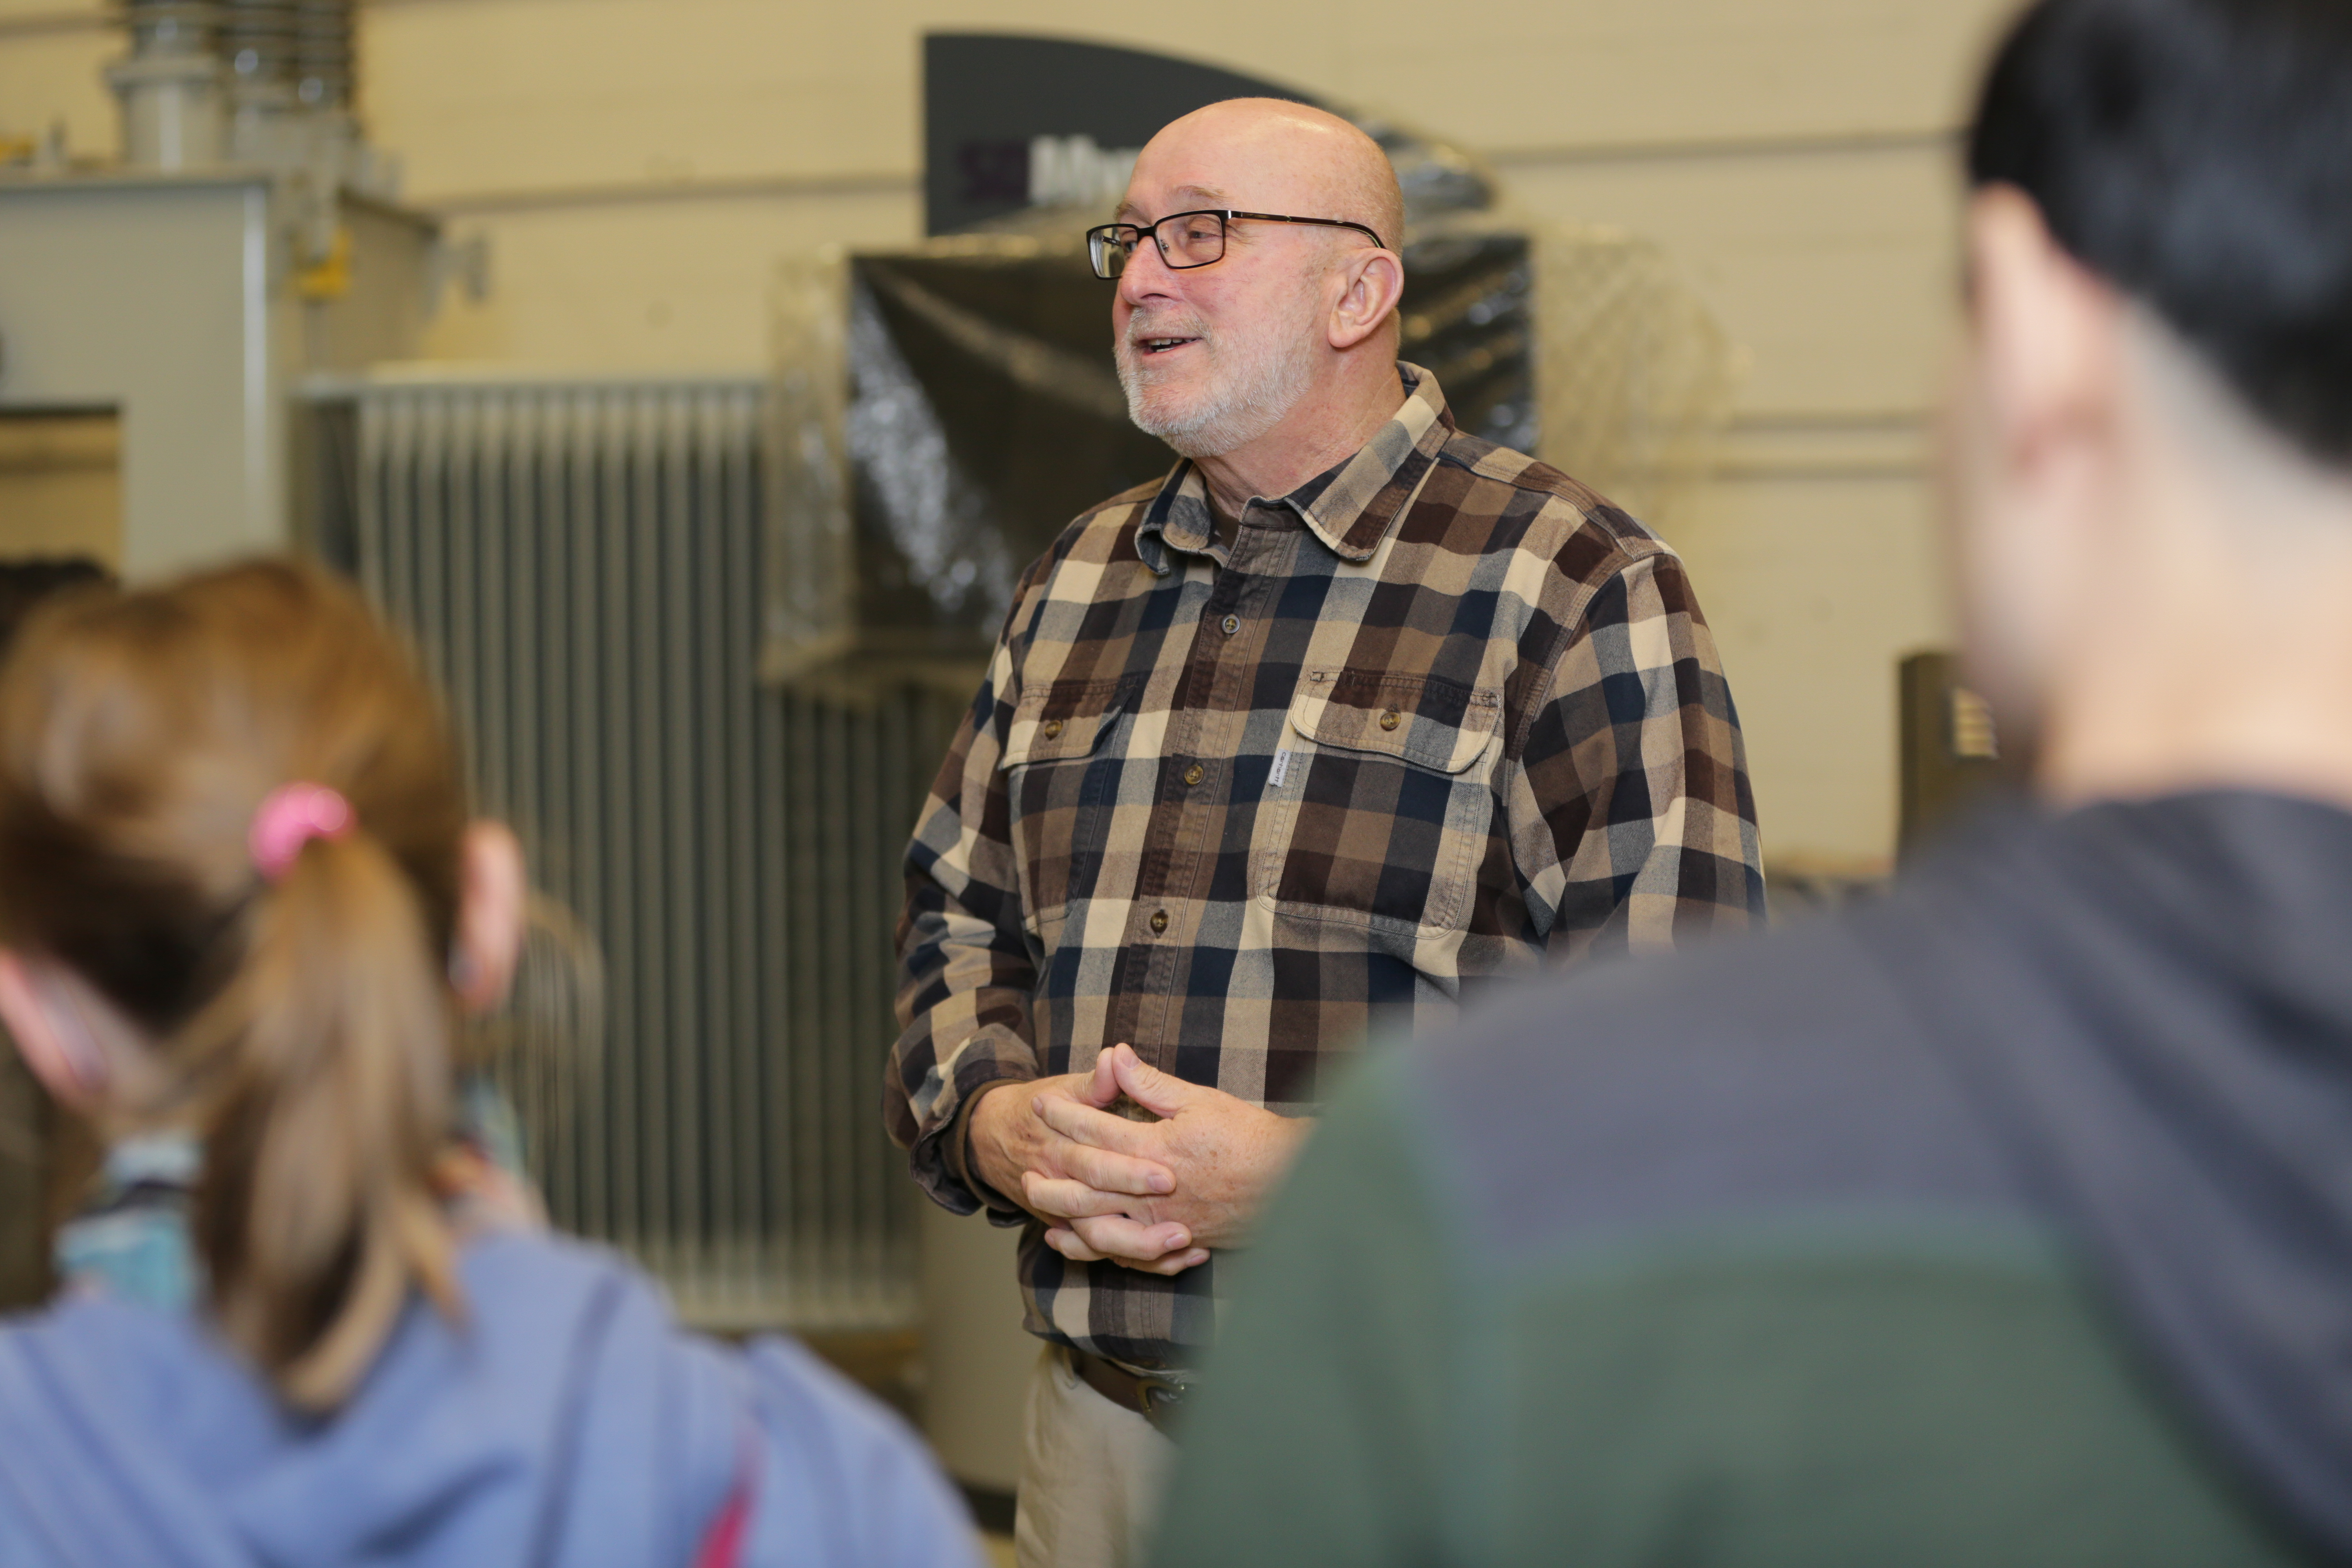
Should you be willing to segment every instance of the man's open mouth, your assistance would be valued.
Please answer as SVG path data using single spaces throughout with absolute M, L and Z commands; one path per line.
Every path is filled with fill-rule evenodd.
M 1196 338 L 1175 336 L 1151 336 L 1139 340 L 1139 351 L 1148 356 L 1166 353 L 1200 341 Z

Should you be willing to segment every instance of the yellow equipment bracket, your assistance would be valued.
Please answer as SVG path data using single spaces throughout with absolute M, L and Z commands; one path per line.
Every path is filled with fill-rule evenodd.
M 349 291 L 351 281 L 352 237 L 348 227 L 338 225 L 326 257 L 299 272 L 294 280 L 298 296 L 308 301 L 323 302 L 340 299 Z

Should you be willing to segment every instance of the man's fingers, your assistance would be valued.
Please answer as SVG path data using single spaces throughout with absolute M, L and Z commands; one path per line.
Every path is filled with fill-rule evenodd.
M 1047 1229 L 1044 1238 L 1049 1247 L 1073 1262 L 1109 1261 L 1136 1271 L 1171 1277 L 1206 1262 L 1210 1256 L 1209 1248 L 1194 1247 L 1152 1258 L 1106 1257 L 1091 1248 L 1068 1227 L 1057 1226 Z
M 1100 1254 L 1117 1258 L 1150 1261 L 1190 1249 L 1192 1242 L 1187 1228 L 1173 1223 L 1147 1225 L 1120 1215 L 1073 1218 L 1068 1226 L 1087 1247 Z
M 1072 1261 L 1088 1263 L 1104 1260 L 1103 1255 L 1093 1251 L 1067 1226 L 1054 1226 L 1047 1230 L 1044 1238 L 1046 1244 L 1058 1253 Z
M 1144 1063 L 1129 1047 L 1121 1044 L 1103 1055 L 1119 1089 L 1139 1104 L 1163 1118 L 1174 1115 L 1199 1092 L 1199 1087 Z
M 1113 1070 L 1110 1058 L 1113 1053 L 1108 1051 L 1098 1054 L 1094 1067 L 1082 1089 L 1075 1091 L 1080 1100 L 1098 1109 L 1107 1110 L 1116 1102 L 1121 1091 Z
M 1099 1190 L 1080 1181 L 1045 1177 L 1033 1171 L 1024 1173 L 1024 1202 L 1031 1212 L 1061 1219 L 1129 1213 L 1139 1203 L 1133 1194 Z
M 1206 1248 L 1193 1248 L 1181 1254 L 1172 1254 L 1147 1262 L 1120 1259 L 1125 1266 L 1138 1271 L 1166 1276 L 1172 1276 L 1197 1267 L 1207 1261 L 1210 1254 Z
M 1078 1142 L 1131 1156 L 1149 1156 L 1155 1145 L 1149 1125 L 1093 1109 L 1068 1096 L 1050 1094 L 1039 1096 L 1034 1102 L 1036 1114 L 1053 1130 Z
M 1098 1190 L 1145 1198 L 1171 1194 L 1177 1185 L 1173 1173 L 1166 1166 L 1146 1159 L 1116 1153 L 1075 1141 L 1057 1151 L 1057 1161 L 1063 1173 Z

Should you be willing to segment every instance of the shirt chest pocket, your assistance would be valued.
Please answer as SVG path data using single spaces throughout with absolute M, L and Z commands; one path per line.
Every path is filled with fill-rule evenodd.
M 1108 814 L 1116 796 L 1122 749 L 1109 742 L 1127 707 L 1125 680 L 1062 681 L 1024 691 L 1016 706 L 999 765 L 1005 776 L 1010 834 L 1018 861 L 1025 925 L 1034 935 L 1059 923 L 1071 900 L 1088 896 L 1101 868 Z
M 1492 813 L 1492 773 L 1499 749 L 1500 692 L 1428 677 L 1335 668 L 1308 669 L 1291 707 L 1254 839 L 1251 894 L 1283 913 L 1402 930 L 1459 929 L 1465 925 Z

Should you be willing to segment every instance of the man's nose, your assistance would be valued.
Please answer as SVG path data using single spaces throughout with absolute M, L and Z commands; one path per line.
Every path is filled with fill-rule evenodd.
M 1139 306 L 1153 298 L 1165 298 L 1172 292 L 1173 274 L 1161 255 L 1156 239 L 1148 233 L 1140 237 L 1127 259 L 1118 280 L 1118 293 L 1129 307 Z

